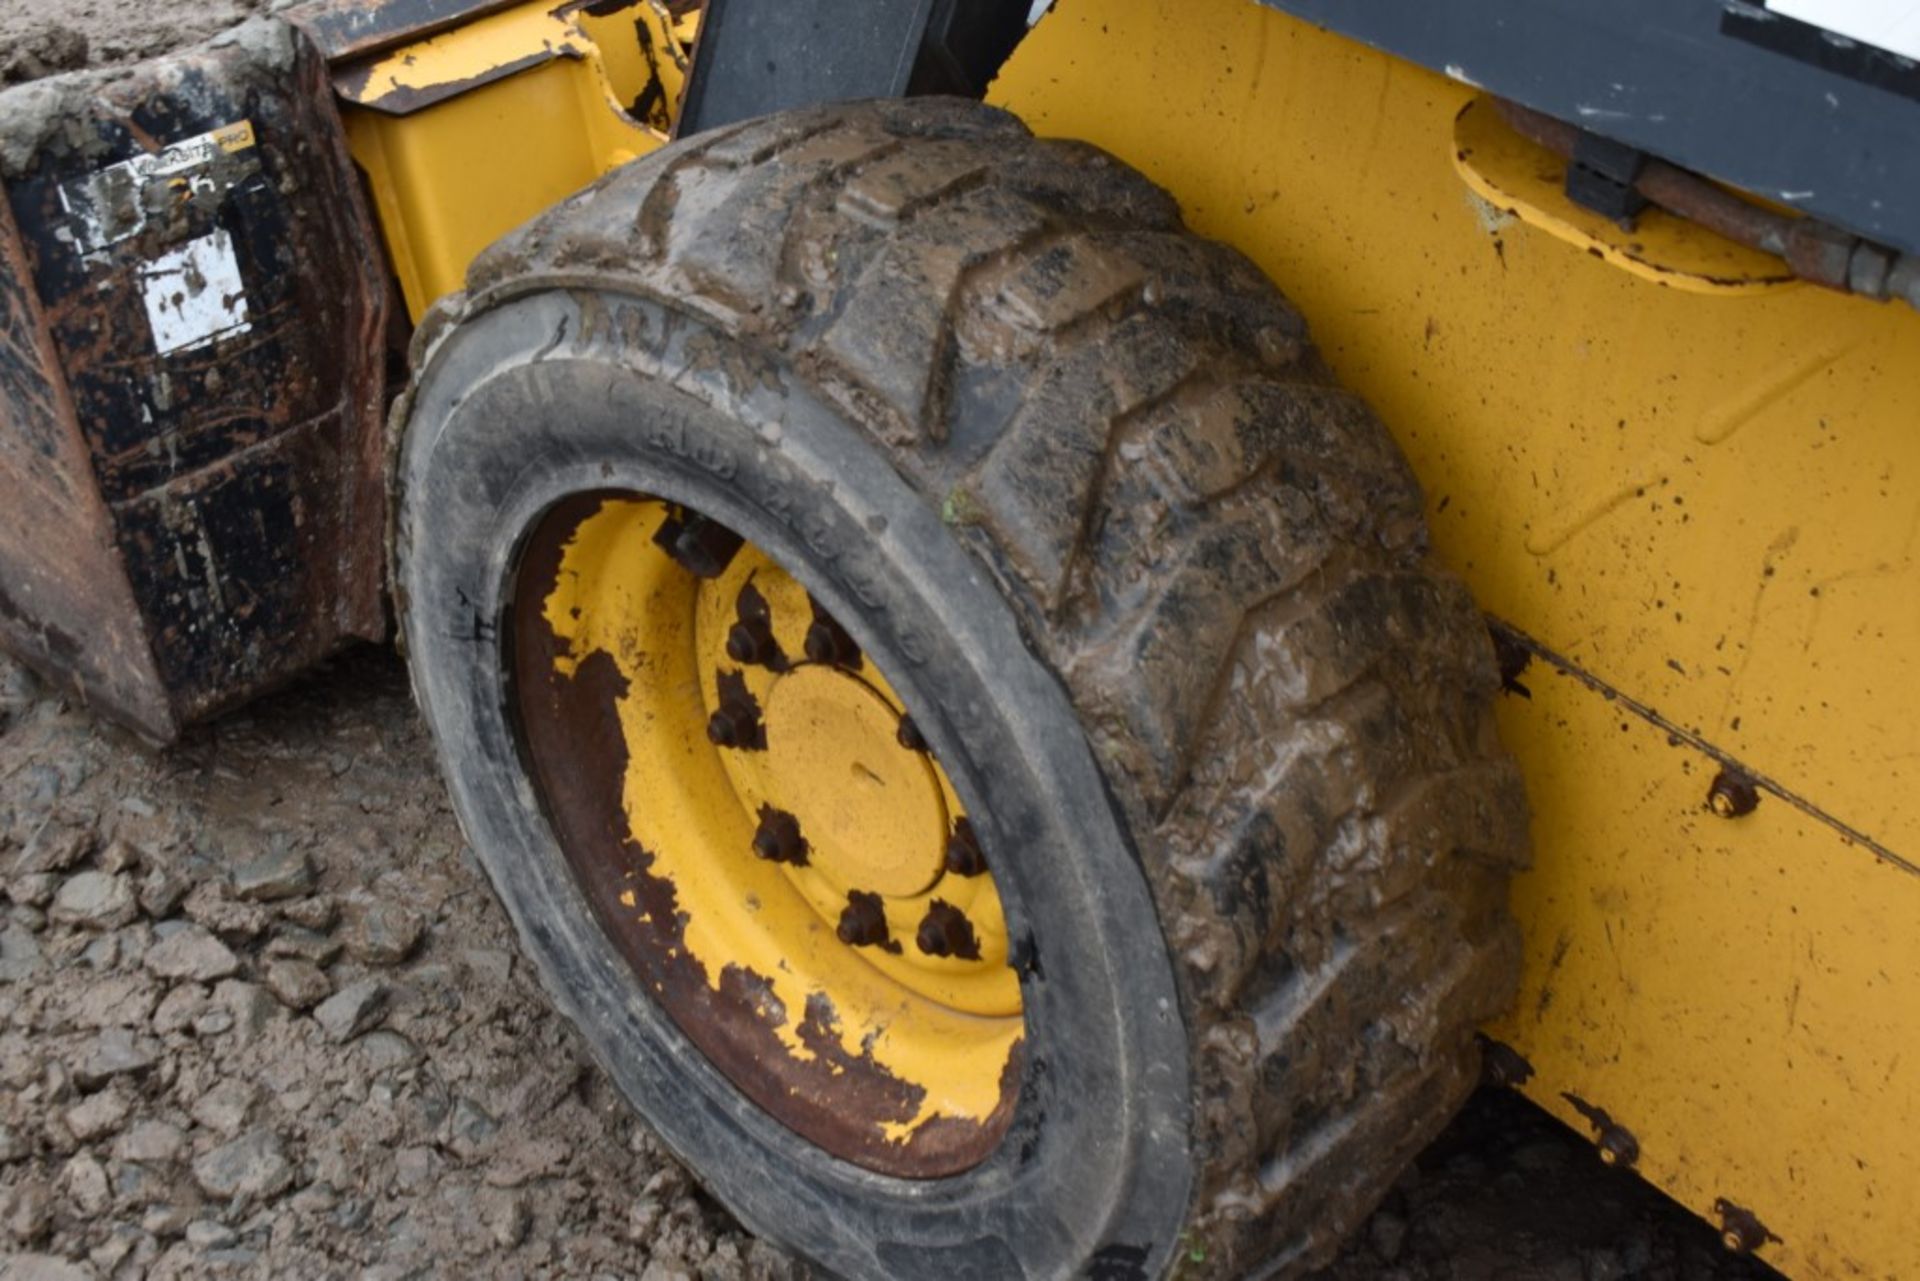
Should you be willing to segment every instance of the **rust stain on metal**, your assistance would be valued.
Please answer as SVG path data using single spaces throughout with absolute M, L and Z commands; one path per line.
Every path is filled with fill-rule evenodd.
M 50 334 L 30 284 L 27 260 L 6 204 L 0 201 L 0 486 L 7 498 L 0 506 L 0 635 L 9 650 L 152 739 L 167 740 L 177 730 L 143 633 L 124 569 L 113 548 L 109 513 L 100 495 Z
M 1887 865 L 1920 877 L 1920 863 L 1895 850 L 1770 776 L 1737 759 L 1705 738 L 1606 682 L 1506 622 L 1495 620 L 1518 644 L 1562 674 L 1567 675 L 1615 705 L 1661 730 L 1673 746 L 1685 746 L 1715 761 L 1724 770 L 1748 781 L 1759 792 L 1770 794 L 1838 834 L 1846 842 L 1860 846 Z
M 616 710 L 627 684 L 611 655 L 599 650 L 581 659 L 571 677 L 560 675 L 555 662 L 568 650 L 536 605 L 514 611 L 510 636 L 517 705 L 540 795 L 570 867 L 609 939 L 685 1035 L 756 1103 L 799 1135 L 869 1169 L 900 1177 L 935 1178 L 968 1168 L 996 1146 L 1012 1119 L 1019 1090 L 1023 1052 L 1017 1045 L 1003 1072 L 998 1108 L 980 1122 L 938 1117 L 915 1128 L 902 1143 L 888 1140 L 886 1126 L 901 1126 L 917 1116 L 926 1091 L 890 1072 L 866 1050 L 852 1054 L 840 1043 L 836 1012 L 824 994 L 812 994 L 792 1028 L 812 1057 L 795 1056 L 776 1032 L 797 1014 L 772 1001 L 764 977 L 730 964 L 715 975 L 685 947 L 685 920 L 673 881 L 658 871 L 656 856 L 633 841 L 621 801 L 628 753 Z M 538 528 L 523 557 L 515 599 L 539 602 L 560 568 L 566 537 L 602 500 L 591 493 L 568 500 Z
M 1494 646 L 1502 692 L 1531 700 L 1531 691 L 1519 679 L 1531 663 L 1533 655 L 1511 630 L 1495 622 L 1490 622 L 1489 630 Z

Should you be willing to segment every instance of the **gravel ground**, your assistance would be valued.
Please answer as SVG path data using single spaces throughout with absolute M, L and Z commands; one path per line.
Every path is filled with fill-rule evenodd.
M 0 935 L 0 1252 L 0 1277 L 362 1276 L 619 1276 L 653 1281 L 799 1277 L 799 1270 L 716 1209 L 634 1119 L 545 1004 L 457 831 L 396 658 L 370 649 L 157 755 L 56 697 L 0 659 L 0 874 L 7 895 Z
M 0 1278 L 545 1276 L 668 1279 L 802 1278 L 804 1270 L 744 1232 L 704 1196 L 623 1105 L 543 999 L 450 814 L 397 657 L 368 648 L 155 754 L 0 660 Z M 1513 1096 L 1486 1091 L 1404 1178 L 1323 1281 L 1759 1281 L 1771 1272 L 1724 1255 L 1711 1232 L 1630 1176 L 1600 1166 L 1586 1143 Z

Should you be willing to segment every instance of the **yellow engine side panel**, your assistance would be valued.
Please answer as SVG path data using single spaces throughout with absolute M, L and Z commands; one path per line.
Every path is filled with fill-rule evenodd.
M 1535 807 L 1536 866 L 1515 889 L 1528 946 L 1523 997 L 1492 1033 L 1532 1063 L 1528 1093 L 1584 1132 L 1590 1125 L 1568 1096 L 1605 1110 L 1639 1140 L 1639 1170 L 1713 1222 L 1721 1202 L 1751 1211 L 1773 1233 L 1760 1255 L 1796 1277 L 1920 1277 L 1920 1242 L 1907 1213 L 1920 1199 L 1920 869 L 1920 314 L 1792 284 L 1742 292 L 1667 289 L 1524 223 L 1469 191 L 1455 167 L 1454 121 L 1476 91 L 1243 0 L 1062 0 L 1017 52 L 991 95 L 1043 133 L 1092 139 L 1172 189 L 1194 227 L 1251 255 L 1303 310 L 1329 362 L 1379 410 L 1423 479 L 1437 550 L 1539 654 L 1501 710 Z M 1711 779 L 1729 763 L 1760 778 L 1762 799 L 1750 816 L 1721 820 L 1703 806 Z

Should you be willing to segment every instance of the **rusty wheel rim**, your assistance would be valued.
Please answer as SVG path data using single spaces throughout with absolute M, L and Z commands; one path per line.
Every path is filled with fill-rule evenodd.
M 884 1174 L 920 1179 L 957 1174 L 985 1160 L 1008 1130 L 1018 1089 L 1025 1024 L 997 884 L 954 787 L 892 684 L 835 618 L 763 550 L 694 512 L 641 494 L 599 493 L 566 498 L 539 519 L 519 558 L 511 618 L 513 698 L 529 769 L 567 861 L 598 922 L 648 992 L 723 1076 L 782 1124 L 834 1155 Z

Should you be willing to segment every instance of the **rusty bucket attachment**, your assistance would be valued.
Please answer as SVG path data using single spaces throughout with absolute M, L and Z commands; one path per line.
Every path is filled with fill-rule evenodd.
M 381 639 L 387 631 L 381 592 L 386 501 L 382 476 L 388 277 L 318 53 L 287 24 L 259 19 L 199 47 L 112 73 L 75 73 L 0 92 L 0 553 L 0 643 L 144 738 L 167 742 L 188 722 L 245 699 L 357 637 Z

